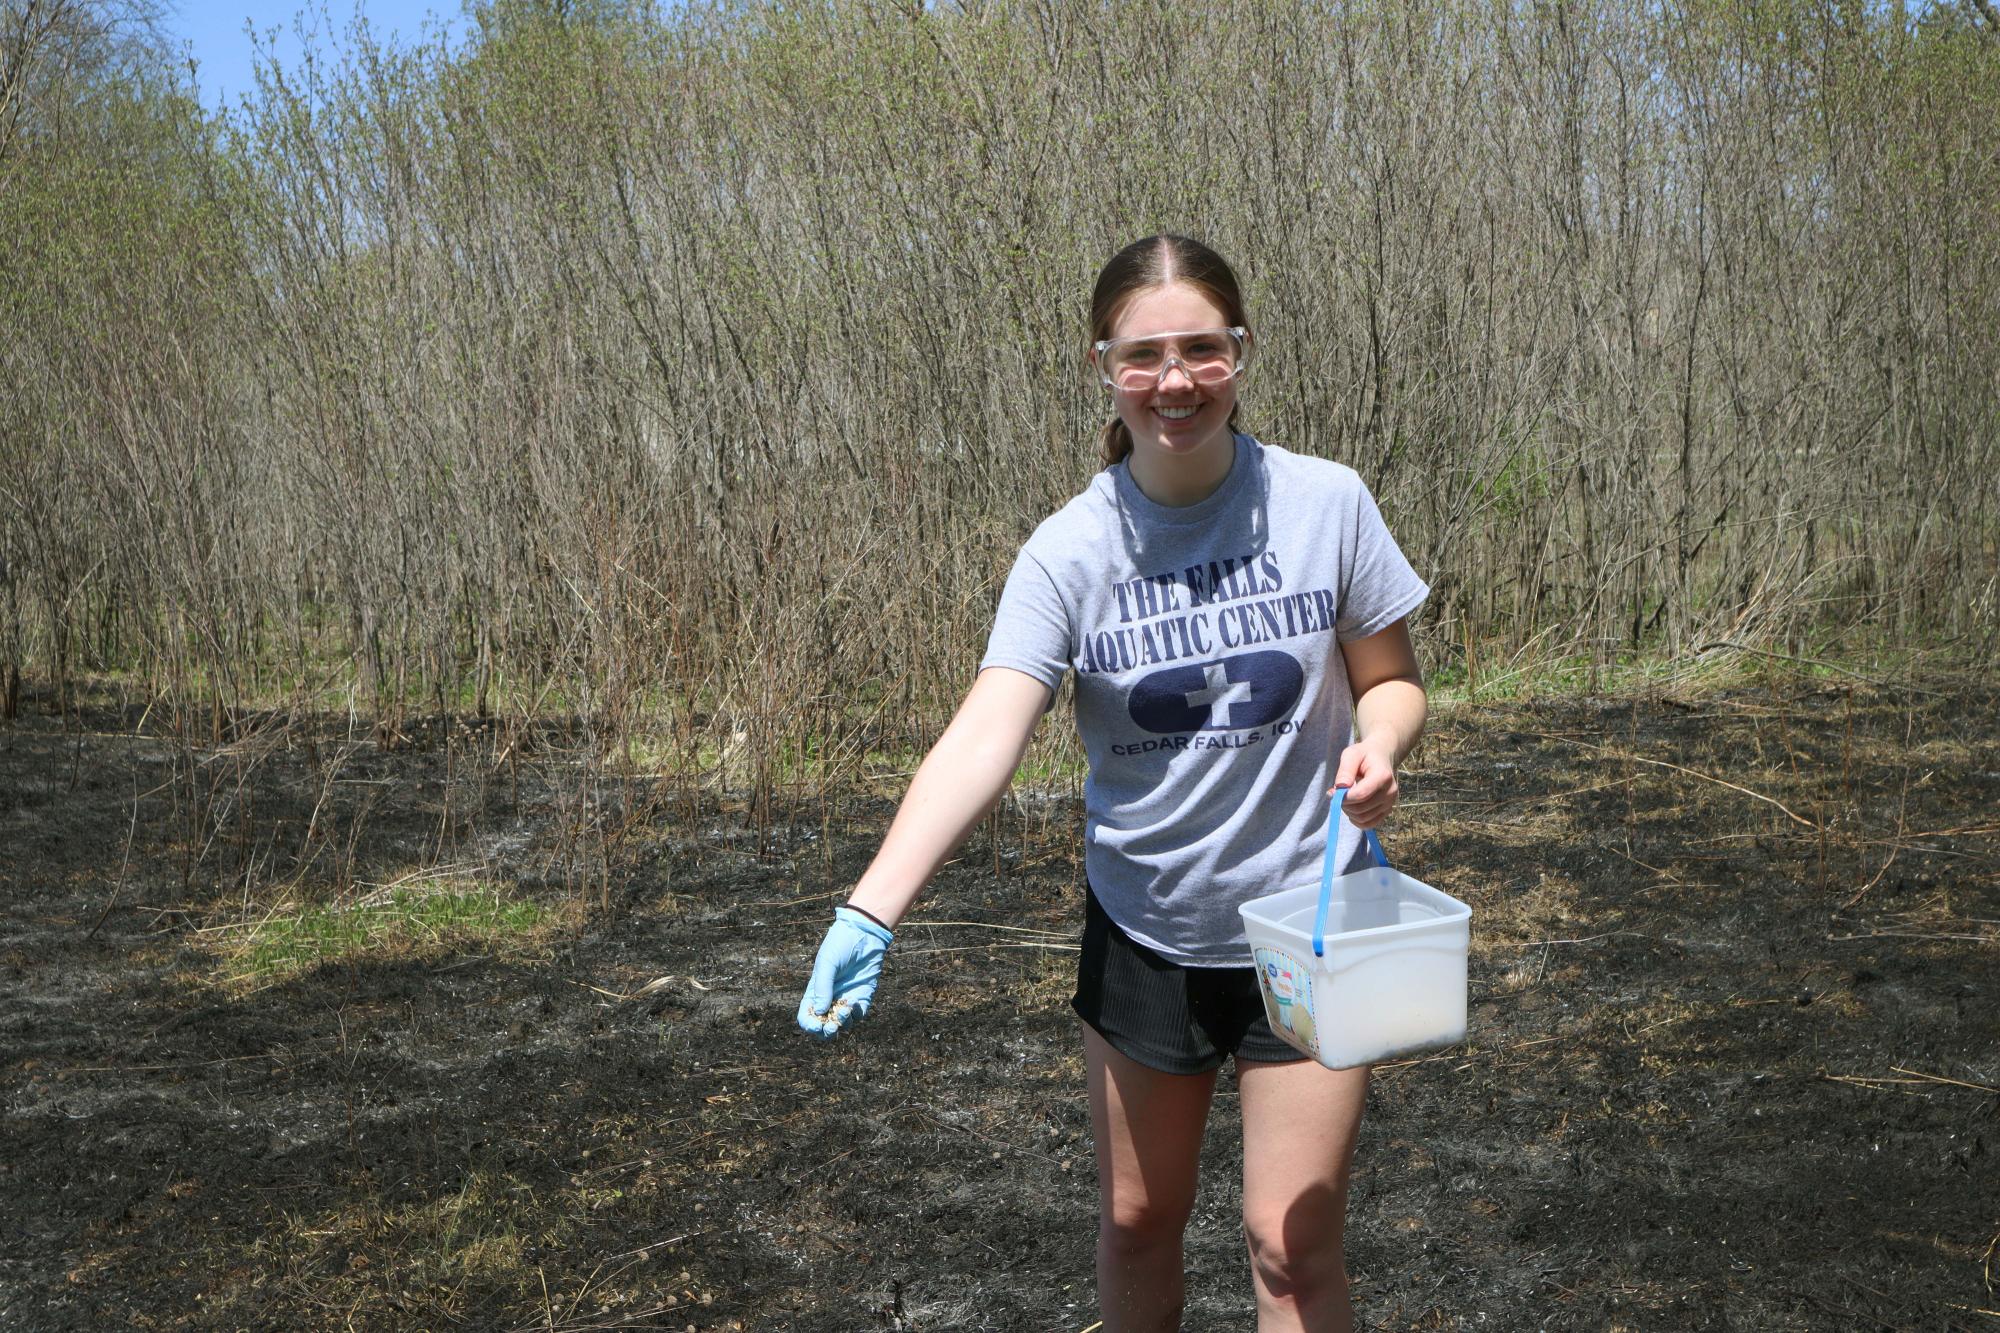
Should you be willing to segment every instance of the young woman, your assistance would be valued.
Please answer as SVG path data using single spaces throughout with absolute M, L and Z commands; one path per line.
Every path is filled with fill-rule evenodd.
M 1091 359 L 1116 408 L 1101 441 L 1107 469 L 1030 537 L 1008 578 L 979 675 L 952 722 L 920 767 L 881 848 L 823 940 L 798 1018 L 803 1029 L 826 1038 L 868 1010 L 892 931 L 936 871 L 1004 791 L 1066 672 L 1075 671 L 1077 723 L 1086 749 L 1086 917 L 1074 1008 L 1082 1020 L 1101 1200 L 1096 1269 L 1105 1333 L 1177 1329 L 1184 1300 L 1182 1238 L 1194 1199 L 1200 1145 L 1220 1063 L 1234 1056 L 1244 1130 L 1244 1219 L 1261 1330 L 1349 1330 L 1352 1322 L 1341 1243 L 1349 1174 L 1369 1070 L 1330 1070 L 1302 1057 L 1269 1027 L 1236 908 L 1246 899 L 1317 879 L 1334 787 L 1347 787 L 1336 855 L 1348 869 L 1364 863 L 1358 830 L 1378 825 L 1397 801 L 1396 767 L 1420 734 L 1427 704 L 1404 620 L 1428 593 L 1389 535 L 1366 488 L 1348 467 L 1287 452 L 1235 431 L 1236 395 L 1253 344 L 1236 278 L 1221 258 L 1191 239 L 1157 235 L 1125 248 L 1104 267 L 1093 294 Z

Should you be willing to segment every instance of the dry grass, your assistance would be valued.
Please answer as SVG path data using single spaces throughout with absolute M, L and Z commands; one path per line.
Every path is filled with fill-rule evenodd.
M 447 715 L 481 720 L 466 765 L 495 783 L 540 764 L 568 795 L 576 892 L 599 894 L 620 834 L 606 793 L 635 773 L 684 806 L 715 789 L 747 793 L 761 842 L 774 807 L 816 801 L 835 822 L 847 794 L 910 769 L 969 682 L 1003 572 L 1031 525 L 1087 482 L 1102 407 L 1079 362 L 1084 287 L 1114 244 L 1162 226 L 1204 235 L 1241 263 L 1263 352 L 1245 391 L 1249 425 L 1276 443 L 1356 465 L 1434 593 L 1419 630 L 1439 693 L 1475 702 L 1624 685 L 1677 689 L 1754 661 L 1881 681 L 1928 648 L 1989 657 L 2000 584 L 1993 329 L 2000 328 L 1999 176 L 1981 127 L 2000 119 L 2000 81 L 1976 19 L 1651 6 L 1614 0 L 1571 10 L 1137 6 L 491 7 L 460 53 L 345 38 L 315 69 L 273 69 L 247 102 L 211 123 L 171 87 L 171 62 L 128 79 L 60 41 L 107 6 L 64 0 L 50 45 L 22 47 L 42 106 L 0 156 L 0 705 L 72 710 L 93 680 L 112 679 L 172 750 L 189 883 L 214 875 L 245 776 L 308 717 L 344 716 L 347 736 L 399 748 Z M 1051 725 L 1028 760 L 1038 786 L 1072 796 L 1081 777 L 1074 740 Z M 1856 666 L 1857 626 L 1887 667 Z

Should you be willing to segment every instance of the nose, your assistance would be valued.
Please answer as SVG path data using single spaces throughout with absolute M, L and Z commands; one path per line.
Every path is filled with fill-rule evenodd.
M 1158 384 L 1159 389 L 1166 390 L 1170 386 L 1169 376 L 1178 375 L 1178 383 L 1172 384 L 1174 388 L 1194 388 L 1194 380 L 1187 368 L 1178 357 L 1170 357 L 1162 369 Z

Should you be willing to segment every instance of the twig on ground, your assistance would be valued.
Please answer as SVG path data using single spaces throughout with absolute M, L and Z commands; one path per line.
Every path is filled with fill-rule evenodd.
M 197 935 L 223 934 L 241 931 L 260 931 L 290 906 L 289 902 L 281 898 L 272 904 L 258 920 L 227 922 L 212 926 L 198 927 L 193 933 Z
M 1987 825 L 1971 825 L 1945 829 L 1931 830 L 1920 830 L 1907 835 L 1912 838 L 1921 838 L 1955 836 L 1989 836 L 2000 835 L 2000 823 Z
M 1827 1080 L 1878 1090 L 1899 1089 L 1906 1086 L 1943 1085 L 1991 1094 L 2000 1095 L 2000 1087 L 1968 1082 L 1893 1065 L 1892 1072 L 1905 1077 L 1868 1076 L 1836 1074 L 1821 1074 Z
M 1907 835 L 1899 845 L 1904 850 L 1916 851 L 1931 855 L 1947 857 L 1981 859 L 1991 859 L 1990 854 L 1961 851 L 1915 841 L 1914 837 L 1923 835 Z M 1859 848 L 1874 847 L 1890 845 L 1883 840 L 1864 840 L 1852 844 Z
M 1921 1080 L 1935 1082 L 2000 1095 L 2000 1087 L 1962 1081 L 1898 1066 L 1892 1066 L 1893 1071 Z
M 1914 1084 L 1922 1081 L 1909 1079 L 1890 1079 L 1843 1075 L 1822 1074 L 1823 1079 L 1873 1091 L 1888 1091 L 1925 1100 L 1932 1099 L 1929 1093 L 1912 1091 L 1901 1085 Z
M 636 1321 L 650 1321 L 674 1308 L 665 1304 L 619 1316 L 613 1322 L 604 1322 L 601 1317 L 591 1316 L 592 1322 L 553 1324 L 535 1323 L 518 1327 L 512 1333 L 595 1333 L 600 1330 L 610 1330 L 660 1327 L 656 1323 Z
M 614 1261 L 601 1258 L 591 1271 L 567 1306 L 562 1317 L 566 1322 L 575 1315 L 583 1300 L 593 1288 L 606 1263 Z M 624 1271 L 624 1267 L 629 1267 L 630 1263 L 614 1271 L 610 1277 L 614 1278 Z M 544 1278 L 544 1289 L 546 1295 L 546 1283 Z
M 122 890 L 123 881 L 130 864 L 131 849 L 139 812 L 139 799 L 134 782 L 135 794 L 133 799 L 132 814 L 119 872 L 110 898 L 86 935 L 86 939 L 94 938 L 116 905 Z
M 1620 931 L 1612 931 L 1597 935 L 1572 939 L 1539 940 L 1507 943 L 1507 947 L 1511 947 L 1524 949 L 1557 945 L 1577 945 L 1590 943 L 1620 935 L 1636 935 L 1642 938 L 1654 938 L 1640 932 Z
M 1453 1048 L 1430 1055 L 1402 1061 L 1373 1065 L 1372 1070 L 1377 1073 L 1450 1059 L 1462 1059 L 1469 1053 Z M 1559 1035 L 1519 1042 L 1505 1047 L 1490 1048 L 1469 1054 L 1484 1056 L 1497 1052 L 1511 1051 L 1560 1040 Z
M 738 905 L 746 908 L 767 907 L 786 907 L 814 903 L 841 896 L 850 892 L 849 888 L 844 887 L 830 892 L 783 900 L 761 900 L 742 903 Z
M 1852 895 L 1840 904 L 1836 911 L 1844 911 L 1852 907 L 1871 891 L 1880 882 L 1897 859 L 1903 849 L 1903 844 L 1899 841 L 1892 843 L 1890 852 L 1874 876 Z
M 1021 949 L 1066 952 L 1079 952 L 1080 945 L 1037 942 L 998 942 L 983 945 L 967 946 L 945 946 L 929 948 L 915 948 L 899 950 L 901 956 L 910 956 L 959 952 L 981 952 L 996 949 Z
M 1897 938 L 1939 941 L 1964 941 L 1984 943 L 2000 943 L 2000 934 L 1975 934 L 1933 933 L 1891 930 L 1841 935 L 1830 934 L 1825 938 L 1830 942 L 1847 942 L 1891 938 Z
M 709 1234 L 712 1229 L 704 1229 L 671 1237 L 610 1256 L 600 1263 L 608 1263 L 630 1258 L 648 1255 L 653 1251 Z
M 680 977 L 668 975 L 654 979 L 633 992 L 625 993 L 610 990 L 572 979 L 566 979 L 571 984 L 617 1001 L 624 1002 L 655 994 L 677 981 L 682 981 L 700 991 L 708 991 L 712 987 L 692 977 Z
M 936 921 L 921 919 L 911 919 L 902 923 L 904 927 L 916 926 L 937 927 L 960 927 L 986 929 L 1053 937 L 1067 937 L 1071 932 L 1038 928 L 1023 927 L 994 923 L 963 921 Z
M 1610 846 L 1610 850 L 1622 856 L 1633 864 L 1675 883 L 1680 883 L 1680 877 L 1676 872 L 1652 865 L 1641 860 L 1626 850 L 1615 846 Z
M 1611 758 L 1660 767 L 1724 787 L 1773 806 L 1800 825 L 1817 831 L 1820 827 L 1817 823 L 1800 815 L 1775 798 L 1709 774 L 1683 766 L 1626 752 L 1555 734 L 1538 732 L 1523 732 L 1517 734 L 1574 745 L 1601 753 Z
M 380 906 L 392 900 L 396 890 L 414 880 L 444 880 L 450 878 L 460 878 L 488 871 L 490 867 L 484 862 L 465 862 L 412 870 L 388 882 L 375 883 L 366 881 L 356 881 L 356 887 L 366 886 L 371 890 L 354 899 L 349 906 L 363 908 Z M 441 886 L 426 890 L 425 896 L 445 891 Z
M 1884 877 L 1904 849 L 1907 805 L 1910 783 L 1910 767 L 1906 759 L 1902 768 L 1895 836 L 1891 841 L 1891 850 L 1874 877 L 1843 902 L 1837 910 L 1844 911 L 1850 908 L 1873 889 Z M 1903 755 L 1908 756 L 1914 725 L 1914 713 L 1906 714 L 1906 731 Z

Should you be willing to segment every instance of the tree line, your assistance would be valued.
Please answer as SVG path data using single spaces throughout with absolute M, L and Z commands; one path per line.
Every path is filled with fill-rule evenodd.
M 1434 594 L 1421 633 L 1432 666 L 1476 673 L 1509 662 L 1600 664 L 1728 644 L 1794 652 L 1845 634 L 1991 649 L 2000 579 L 2000 31 L 1979 3 L 1910 10 L 1836 0 L 1458 0 L 1448 3 L 1115 0 L 646 4 L 500 0 L 470 9 L 466 40 L 384 43 L 362 26 L 291 67 L 266 62 L 254 94 L 209 112 L 141 10 L 65 0 L 5 0 L 0 93 L 0 685 L 68 707 L 79 681 L 116 672 L 210 739 L 256 709 L 351 707 L 389 737 L 414 713 L 558 719 L 600 757 L 637 756 L 678 780 L 780 791 L 849 782 L 885 747 L 922 745 L 970 682 L 1005 568 L 1033 524 L 1089 482 L 1106 405 L 1082 362 L 1089 281 L 1115 247 L 1159 229 L 1201 236 L 1239 265 L 1258 341 L 1244 424 L 1265 439 L 1356 466 Z

